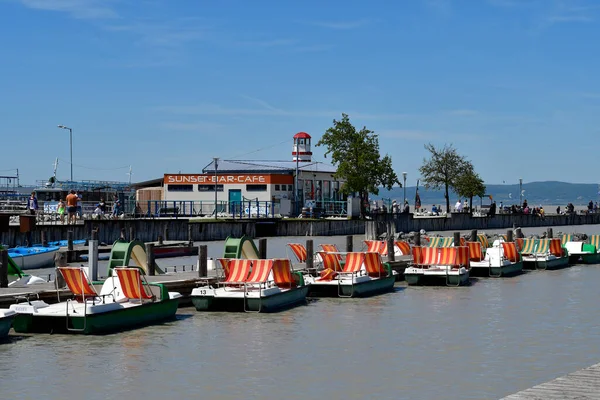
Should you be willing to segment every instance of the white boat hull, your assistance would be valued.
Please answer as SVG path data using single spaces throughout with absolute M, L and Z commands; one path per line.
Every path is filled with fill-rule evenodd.
M 52 250 L 50 251 L 36 253 L 25 255 L 20 254 L 15 256 L 10 255 L 13 260 L 22 270 L 35 269 L 39 269 L 54 266 L 54 259 L 55 253 L 59 250 Z

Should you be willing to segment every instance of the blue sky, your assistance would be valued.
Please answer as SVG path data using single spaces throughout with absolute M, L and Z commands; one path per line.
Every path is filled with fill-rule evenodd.
M 1 175 L 18 168 L 24 184 L 51 176 L 53 159 L 60 158 L 58 177 L 65 180 L 69 175 L 69 133 L 56 127 L 57 123 L 73 127 L 74 179 L 128 180 L 128 165 L 132 165 L 134 182 L 177 172 L 200 172 L 213 156 L 244 159 L 291 159 L 292 136 L 299 131 L 310 132 L 315 142 L 343 111 L 357 127 L 367 126 L 378 134 L 382 153 L 390 153 L 399 176 L 406 170 L 409 185 L 414 185 L 425 153 L 424 143 L 452 144 L 471 161 L 487 183 L 554 180 L 596 184 L 600 179 L 597 168 L 600 108 L 599 2 L 588 0 L 490 0 L 329 1 L 71 0 L 0 0 L 0 111 L 3 148 L 0 164 Z M 322 148 L 314 148 L 315 159 L 325 161 Z

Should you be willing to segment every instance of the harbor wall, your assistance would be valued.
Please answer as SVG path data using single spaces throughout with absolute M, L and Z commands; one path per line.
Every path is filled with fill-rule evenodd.
M 74 226 L 58 225 L 37 225 L 31 233 L 31 243 L 41 243 L 41 231 L 45 231 L 47 241 L 63 240 L 67 239 L 67 231 L 73 231 L 73 239 L 91 239 L 92 230 L 98 230 L 98 240 L 110 244 L 122 235 L 127 239 L 135 238 L 144 241 L 157 241 L 160 235 L 165 240 L 185 240 L 200 241 L 223 240 L 230 236 L 238 237 L 245 235 L 252 237 L 357 235 L 364 234 L 369 239 L 387 231 L 390 226 L 394 232 L 409 232 L 423 229 L 427 231 L 443 231 L 504 229 L 516 227 L 546 227 L 568 225 L 600 224 L 600 214 L 580 215 L 556 215 L 548 216 L 543 219 L 530 215 L 497 215 L 493 218 L 472 217 L 467 214 L 453 214 L 449 217 L 415 217 L 411 214 L 385 214 L 376 216 L 373 220 L 305 220 L 297 219 L 190 222 L 186 219 L 147 219 L 87 221 Z M 12 225 L 4 232 L 0 232 L 0 243 L 12 246 L 25 245 L 28 234 L 20 232 L 20 227 Z

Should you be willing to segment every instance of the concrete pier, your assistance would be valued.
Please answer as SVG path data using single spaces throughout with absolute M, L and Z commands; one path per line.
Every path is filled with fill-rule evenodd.
M 600 399 L 600 363 L 553 380 L 503 398 L 502 400 L 550 400 L 554 399 L 567 400 Z

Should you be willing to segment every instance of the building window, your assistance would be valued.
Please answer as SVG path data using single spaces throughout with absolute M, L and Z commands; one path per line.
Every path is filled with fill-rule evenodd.
M 193 190 L 193 185 L 168 185 L 167 187 L 167 191 L 172 192 L 192 192 Z
M 215 186 L 214 184 L 212 185 L 198 185 L 198 191 L 201 192 L 214 192 L 215 190 Z M 222 185 L 216 185 L 216 188 L 218 192 L 223 192 L 224 190 L 224 186 Z
M 251 185 L 246 185 L 246 191 L 249 192 L 260 192 L 267 191 L 267 185 L 258 185 L 255 184 Z
M 291 185 L 288 185 L 288 190 L 289 192 L 293 192 L 293 185 L 289 184 Z
M 278 191 L 280 190 L 280 185 L 276 184 L 275 187 L 276 188 L 273 190 Z

